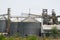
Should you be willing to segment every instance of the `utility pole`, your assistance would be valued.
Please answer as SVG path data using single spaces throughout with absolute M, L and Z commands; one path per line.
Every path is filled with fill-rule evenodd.
M 7 26 L 7 32 L 9 36 L 10 33 L 10 8 L 8 8 L 8 15 Z

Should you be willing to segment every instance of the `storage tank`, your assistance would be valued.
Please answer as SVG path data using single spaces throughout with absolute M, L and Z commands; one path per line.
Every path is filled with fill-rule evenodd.
M 17 32 L 17 26 L 18 28 L 17 23 L 19 22 L 11 22 L 10 33 L 10 35 L 15 35 Z
M 41 31 L 40 26 L 41 28 L 41 23 L 39 22 L 19 22 L 18 25 L 18 31 L 22 36 L 31 35 L 39 35 L 39 34 Z
M 39 35 L 41 32 L 41 23 L 34 18 L 29 16 L 30 17 L 25 18 L 25 19 L 18 23 L 18 31 L 22 36 L 33 35 Z
M 11 35 L 15 35 L 13 34 L 17 33 L 21 36 L 34 35 L 39 35 L 40 32 L 41 34 L 41 23 L 34 19 L 35 18 L 27 17 L 29 18 L 24 18 L 26 19 L 22 20 L 22 22 L 11 22 L 11 27 L 10 28 L 11 32 L 10 30 Z
M 2 32 L 6 32 L 6 21 L 4 17 L 0 17 L 0 34 Z
M 0 32 L 5 32 L 6 28 L 5 30 L 6 26 L 6 20 L 0 20 Z

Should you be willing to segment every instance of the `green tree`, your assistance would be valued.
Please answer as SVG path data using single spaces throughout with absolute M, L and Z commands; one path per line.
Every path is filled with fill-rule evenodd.
M 59 33 L 57 27 L 55 27 L 57 26 L 53 27 L 52 26 L 51 33 L 54 38 L 56 38 Z

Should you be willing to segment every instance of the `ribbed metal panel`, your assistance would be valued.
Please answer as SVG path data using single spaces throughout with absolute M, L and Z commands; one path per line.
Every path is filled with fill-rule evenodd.
M 17 22 L 12 22 L 11 24 L 10 31 L 11 36 L 12 35 L 16 33 L 17 33 Z
M 41 23 L 39 22 L 12 22 L 11 25 L 10 29 L 11 31 L 10 30 L 11 35 L 15 35 L 13 34 L 18 33 L 22 36 L 29 35 L 39 35 L 39 34 L 41 31 L 40 27 L 41 29 Z
M 0 32 L 5 32 L 6 28 L 6 20 L 0 20 Z
M 18 24 L 18 29 L 19 33 L 23 36 L 28 35 L 39 35 L 39 34 L 41 31 L 40 27 L 41 29 L 41 23 L 37 22 L 21 22 L 19 23 Z

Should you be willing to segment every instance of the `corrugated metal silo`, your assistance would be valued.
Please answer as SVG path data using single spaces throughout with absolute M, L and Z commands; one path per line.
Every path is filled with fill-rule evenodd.
M 10 35 L 13 35 L 17 33 L 17 22 L 11 22 L 10 33 Z
M 39 35 L 40 31 L 41 31 L 40 26 L 41 28 L 41 23 L 39 22 L 22 22 L 18 23 L 18 31 L 22 36 L 29 35 Z
M 35 19 L 31 17 L 27 17 L 26 19 L 22 20 L 22 22 L 19 22 L 18 25 L 18 31 L 22 36 L 29 35 L 39 35 L 39 34 L 41 31 L 41 23 L 36 20 Z
M 6 28 L 6 20 L 0 20 L 0 32 L 5 32 Z

